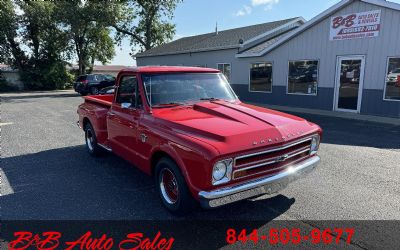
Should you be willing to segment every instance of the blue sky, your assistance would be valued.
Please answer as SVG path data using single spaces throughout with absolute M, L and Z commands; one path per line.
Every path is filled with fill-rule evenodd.
M 319 14 L 339 1 L 340 0 L 244 0 L 184 0 L 184 3 L 179 4 L 175 12 L 175 16 L 172 22 L 176 24 L 176 32 L 175 39 L 188 36 L 211 32 L 215 31 L 216 21 L 218 24 L 218 29 L 222 30 L 250 25 L 294 17 L 301 16 L 308 20 Z M 126 65 L 135 65 L 134 61 L 129 55 L 130 48 L 128 42 L 124 42 L 121 48 L 116 49 L 116 56 L 111 64 Z M 399 4 L 400 0 L 390 0 Z

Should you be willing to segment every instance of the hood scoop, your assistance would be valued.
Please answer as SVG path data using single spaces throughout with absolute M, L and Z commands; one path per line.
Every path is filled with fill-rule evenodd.
M 220 106 L 222 104 L 218 103 L 215 103 L 211 102 L 209 103 L 202 103 L 194 104 L 193 106 L 193 110 L 210 115 L 229 120 L 245 124 L 241 121 L 238 120 L 233 117 L 223 113 L 217 110 Z
M 276 124 L 274 124 L 258 116 L 257 115 L 254 111 L 250 110 L 246 110 L 246 108 L 238 105 L 225 103 L 218 101 L 219 102 L 214 102 L 217 104 L 235 111 L 246 115 L 258 120 L 271 126 L 276 126 Z

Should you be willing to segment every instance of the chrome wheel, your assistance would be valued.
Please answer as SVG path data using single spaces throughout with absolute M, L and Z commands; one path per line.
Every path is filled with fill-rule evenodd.
M 168 169 L 164 168 L 163 170 L 162 168 L 160 175 L 161 175 L 160 180 L 160 189 L 163 197 L 166 202 L 170 204 L 174 204 L 177 202 L 179 195 L 178 184 L 175 175 Z

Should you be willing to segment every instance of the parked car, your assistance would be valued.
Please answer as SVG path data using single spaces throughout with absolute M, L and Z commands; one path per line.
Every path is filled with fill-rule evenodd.
M 86 95 L 88 94 L 95 95 L 99 94 L 99 90 L 106 87 L 113 86 L 115 85 L 115 77 L 114 77 L 110 75 L 100 74 L 89 74 L 85 75 L 79 76 L 74 84 L 74 88 L 76 92 L 80 93 L 82 95 Z
M 397 86 L 400 86 L 400 80 L 399 82 L 400 76 L 400 68 L 397 68 L 395 69 L 388 74 L 387 78 L 387 82 Z
M 90 155 L 98 155 L 105 150 L 113 152 L 136 166 L 148 175 L 154 176 L 157 188 L 162 202 L 169 211 L 176 214 L 188 213 L 198 201 L 203 208 L 213 208 L 241 200 L 267 194 L 273 194 L 279 192 L 291 182 L 314 170 L 321 158 L 317 155 L 322 131 L 318 125 L 295 116 L 268 109 L 241 103 L 220 71 L 214 69 L 185 67 L 139 67 L 122 70 L 117 77 L 117 87 L 114 95 L 85 96 L 83 102 L 78 108 L 79 119 L 78 124 L 84 131 L 87 149 Z

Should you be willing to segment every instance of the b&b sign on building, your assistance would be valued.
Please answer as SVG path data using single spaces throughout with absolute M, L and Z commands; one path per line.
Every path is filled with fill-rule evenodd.
M 379 32 L 381 27 L 381 9 L 372 11 L 357 13 L 341 16 L 331 17 L 330 38 L 331 41 L 340 40 L 359 39 L 379 36 Z

